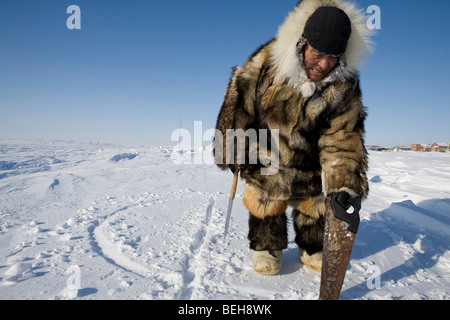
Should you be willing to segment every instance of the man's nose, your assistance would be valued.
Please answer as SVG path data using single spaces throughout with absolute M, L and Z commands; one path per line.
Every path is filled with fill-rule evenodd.
M 321 58 L 323 59 L 320 59 L 318 63 L 319 67 L 323 70 L 327 70 L 329 66 L 329 64 L 326 58 Z

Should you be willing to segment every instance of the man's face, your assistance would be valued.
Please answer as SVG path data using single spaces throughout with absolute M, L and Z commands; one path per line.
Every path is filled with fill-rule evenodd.
M 305 70 L 309 79 L 313 81 L 319 81 L 329 74 L 337 64 L 339 62 L 339 58 L 335 56 L 326 55 L 321 53 L 317 51 L 311 46 L 307 44 L 304 50 L 304 64 Z

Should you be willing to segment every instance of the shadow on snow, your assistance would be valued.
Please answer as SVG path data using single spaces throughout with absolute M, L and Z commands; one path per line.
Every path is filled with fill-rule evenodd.
M 388 270 L 384 270 L 381 266 L 381 288 L 397 283 L 402 279 L 416 274 L 420 270 L 427 269 L 435 266 L 441 256 L 450 249 L 450 199 L 430 199 L 416 205 L 410 200 L 397 203 L 392 203 L 390 207 L 386 209 L 371 215 L 370 220 L 362 220 L 360 228 L 352 254 L 351 261 L 367 259 L 369 261 L 377 259 L 376 255 L 385 250 L 402 244 L 415 249 L 410 257 L 399 265 Z M 362 298 L 371 291 L 367 286 L 366 281 L 360 284 L 344 290 L 340 296 L 344 299 L 355 299 Z

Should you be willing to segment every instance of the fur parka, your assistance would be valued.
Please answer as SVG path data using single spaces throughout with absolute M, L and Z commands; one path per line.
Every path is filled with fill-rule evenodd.
M 366 197 L 368 193 L 368 184 L 366 174 L 368 167 L 367 153 L 364 144 L 364 126 L 366 111 L 362 103 L 358 71 L 364 55 L 370 48 L 370 31 L 366 26 L 363 13 L 352 4 L 338 0 L 302 0 L 296 6 L 280 28 L 277 36 L 255 52 L 244 65 L 234 68 L 217 122 L 214 146 L 217 165 L 223 170 L 236 169 L 236 165 L 227 160 L 227 130 L 266 129 L 269 133 L 276 129 L 279 135 L 278 147 L 279 160 L 275 174 L 265 175 L 260 172 L 266 162 L 261 159 L 270 155 L 271 150 L 260 150 L 258 145 L 246 144 L 246 151 L 258 149 L 258 163 L 239 166 L 241 176 L 247 187 L 255 191 L 260 199 L 273 200 L 284 200 L 318 196 L 322 193 L 326 195 L 334 192 L 345 191 L 354 196 Z M 346 12 L 352 22 L 352 32 L 346 51 L 333 71 L 320 81 L 312 82 L 307 76 L 303 64 L 303 49 L 307 42 L 303 37 L 304 27 L 310 16 L 320 7 L 326 6 L 338 7 Z M 231 162 L 237 163 L 236 156 Z

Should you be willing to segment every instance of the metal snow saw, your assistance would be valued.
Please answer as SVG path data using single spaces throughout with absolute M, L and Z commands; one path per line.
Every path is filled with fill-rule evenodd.
M 321 277 L 320 293 L 319 300 L 338 300 L 341 292 L 354 243 L 356 235 L 358 231 L 360 222 L 361 198 L 351 198 L 346 192 L 331 194 L 326 201 L 326 217 L 324 237 L 324 242 L 323 259 Z

